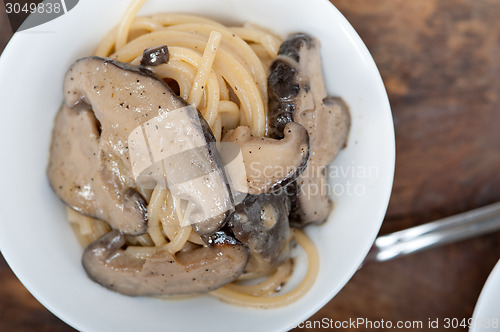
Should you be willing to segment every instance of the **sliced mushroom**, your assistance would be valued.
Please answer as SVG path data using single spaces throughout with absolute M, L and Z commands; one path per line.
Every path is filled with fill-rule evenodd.
M 234 130 L 228 132 L 223 138 L 223 142 L 231 142 L 237 144 L 241 150 L 245 166 L 248 184 L 248 190 L 250 194 L 268 193 L 279 189 L 294 181 L 306 167 L 309 156 L 309 139 L 307 131 L 300 125 L 296 123 L 288 123 L 284 129 L 284 138 L 280 139 L 253 136 L 249 127 L 244 126 L 240 126 Z
M 298 228 L 302 228 L 311 223 L 320 224 L 326 220 L 333 206 L 333 204 L 329 197 L 327 180 L 325 174 L 326 166 L 320 167 L 307 167 L 294 184 L 294 188 L 289 188 L 289 192 L 293 193 L 292 204 L 290 219 L 291 226 Z
M 162 64 L 167 63 L 169 59 L 169 51 L 167 45 L 163 45 L 161 46 L 145 49 L 140 63 L 141 65 L 142 66 L 156 66 Z
M 346 138 L 348 134 L 350 125 L 350 115 L 347 107 L 341 98 L 329 97 L 324 100 L 324 112 L 319 113 L 318 117 L 328 111 L 328 116 L 324 116 L 325 125 L 317 126 L 317 134 L 326 136 L 330 138 L 329 144 L 317 144 L 316 149 L 312 149 L 310 163 L 306 169 L 297 180 L 297 184 L 300 189 L 295 202 L 292 207 L 292 215 L 291 219 L 293 227 L 302 227 L 310 223 L 320 224 L 326 220 L 333 206 L 328 194 L 328 185 L 326 177 L 326 165 L 333 161 L 340 150 L 345 146 Z M 337 128 L 330 133 L 326 132 L 330 128 Z
M 48 168 L 48 176 L 52 187 L 56 194 L 67 204 L 79 212 L 108 221 L 115 228 L 119 229 L 128 234 L 141 234 L 145 232 L 147 217 L 145 200 L 135 189 L 127 167 L 113 151 L 105 152 L 100 149 L 100 125 L 91 110 L 76 110 L 63 106 L 56 116 Z
M 326 182 L 324 167 L 333 161 L 340 150 L 345 146 L 350 126 L 350 115 L 346 104 L 339 98 L 328 98 L 321 71 L 320 44 L 318 40 L 306 34 L 300 33 L 291 36 L 281 45 L 278 55 L 271 65 L 271 72 L 268 80 L 270 133 L 271 137 L 282 137 L 285 126 L 291 122 L 296 122 L 302 125 L 307 129 L 310 139 L 311 154 L 309 163 L 306 170 L 298 179 L 298 192 L 293 209 L 295 225 L 303 226 L 310 223 L 321 223 L 325 221 L 331 208 L 327 190 L 324 190 Z
M 68 70 L 64 82 L 65 106 L 56 120 L 48 169 L 49 179 L 54 190 L 64 202 L 82 213 L 105 220 L 113 227 L 125 233 L 137 235 L 145 232 L 147 215 L 144 200 L 137 192 L 143 190 L 137 186 L 136 164 L 144 165 L 143 171 L 153 164 L 152 169 L 161 170 L 165 168 L 154 166 L 165 162 L 162 158 L 150 158 L 150 156 L 162 156 L 162 151 L 177 149 L 176 168 L 169 168 L 170 182 L 174 183 L 177 197 L 189 200 L 195 207 L 193 217 L 199 216 L 195 230 L 201 233 L 212 232 L 221 227 L 226 217 L 226 212 L 206 215 L 207 207 L 216 207 L 231 211 L 232 203 L 225 175 L 217 159 L 217 150 L 210 146 L 215 140 L 207 124 L 197 110 L 191 111 L 185 101 L 176 96 L 163 81 L 144 68 L 98 57 L 80 59 Z M 199 169 L 200 178 L 187 180 L 183 174 L 187 165 Z M 184 151 L 194 151 L 198 161 L 196 165 L 191 165 L 189 160 L 183 160 Z M 155 131 L 166 133 L 169 128 L 178 129 L 171 140 L 167 140 Z M 132 138 L 141 138 L 144 145 L 129 140 L 131 133 L 139 133 Z M 147 126 L 155 123 L 156 129 L 148 130 Z M 130 152 L 139 146 L 141 151 Z M 179 184 L 178 177 L 186 180 Z M 64 124 L 72 125 L 65 128 Z
M 203 247 L 187 252 L 182 251 L 174 255 L 170 254 L 167 250 L 159 248 L 152 256 L 144 259 L 135 258 L 122 249 L 125 243 L 125 235 L 115 230 L 104 235 L 86 248 L 82 258 L 82 263 L 87 273 L 91 279 L 108 288 L 126 295 L 136 296 L 145 295 L 165 295 L 203 293 L 216 289 L 234 280 L 243 272 L 248 260 L 248 249 L 243 245 L 227 235 L 220 240 L 215 239 L 211 245 Z
M 288 216 L 290 211 L 290 202 L 287 194 L 284 190 L 276 193 L 253 195 L 247 196 L 243 202 L 236 206 L 236 210 L 229 218 L 228 224 L 236 238 L 249 247 L 250 251 L 250 259 L 246 269 L 247 272 L 262 273 L 270 272 L 274 268 L 282 263 L 289 257 L 290 249 L 290 229 Z
M 134 174 L 138 174 L 136 181 L 141 187 L 150 185 L 153 189 L 155 183 L 169 188 L 174 198 L 185 200 L 187 204 L 184 215 L 185 219 L 181 220 L 181 226 L 192 225 L 194 231 L 201 235 L 213 233 L 223 225 L 227 216 L 234 209 L 229 185 L 224 170 L 218 165 L 224 165 L 216 148 L 215 140 L 208 125 L 194 107 L 185 107 L 162 115 L 145 123 L 134 131 L 129 138 L 131 160 Z
M 282 43 L 279 50 L 278 55 L 272 63 L 270 69 L 270 74 L 268 80 L 269 106 L 269 136 L 279 138 L 283 137 L 283 130 L 287 123 L 295 121 L 298 122 L 297 118 L 295 114 L 298 109 L 313 111 L 314 107 L 310 83 L 310 79 L 304 67 L 308 65 L 309 57 L 309 53 L 314 52 L 320 52 L 316 48 L 315 41 L 311 36 L 300 33 L 291 36 Z

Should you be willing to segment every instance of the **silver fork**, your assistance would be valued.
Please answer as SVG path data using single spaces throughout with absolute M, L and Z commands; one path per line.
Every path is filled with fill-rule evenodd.
M 381 236 L 376 239 L 366 258 L 361 266 L 369 262 L 381 262 L 430 248 L 478 236 L 500 230 L 500 202 L 428 223 L 400 231 Z

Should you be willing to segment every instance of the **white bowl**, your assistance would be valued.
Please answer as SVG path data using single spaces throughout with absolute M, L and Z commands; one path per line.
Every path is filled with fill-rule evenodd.
M 321 268 L 313 288 L 299 301 L 278 309 L 262 310 L 232 306 L 207 296 L 183 300 L 165 300 L 127 297 L 108 290 L 88 279 L 80 263 L 82 251 L 66 220 L 63 205 L 49 187 L 45 172 L 53 120 L 62 100 L 62 80 L 67 69 L 74 60 L 89 55 L 106 32 L 119 22 L 129 2 L 120 0 L 84 0 L 66 14 L 48 23 L 16 34 L 0 58 L 0 121 L 4 126 L 0 132 L 2 159 L 1 166 L 3 190 L 0 201 L 0 246 L 2 253 L 17 276 L 38 300 L 61 319 L 79 330 L 92 331 L 136 331 L 149 329 L 194 330 L 213 328 L 220 330 L 286 330 L 311 316 L 339 292 L 356 271 L 374 241 L 386 211 L 392 185 L 395 156 L 394 132 L 389 103 L 380 75 L 365 45 L 344 17 L 326 0 L 281 0 L 220 0 L 148 1 L 139 14 L 170 11 L 196 13 L 232 23 L 250 21 L 269 28 L 284 36 L 293 32 L 307 32 L 321 39 L 324 72 L 329 93 L 343 97 L 350 106 L 352 114 L 352 128 L 347 147 L 334 162 L 335 208 L 327 223 L 319 227 L 310 227 L 306 230 L 317 246 L 321 256 Z M 305 257 L 299 257 L 294 284 L 306 268 Z
M 472 319 L 468 324 L 471 332 L 483 332 L 500 329 L 500 300 L 499 296 L 500 292 L 500 261 L 498 261 L 488 278 L 482 290 L 475 307 Z

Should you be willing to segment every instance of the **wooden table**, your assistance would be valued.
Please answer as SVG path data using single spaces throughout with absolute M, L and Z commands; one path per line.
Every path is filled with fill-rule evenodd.
M 395 123 L 397 152 L 396 171 L 393 194 L 381 234 L 391 232 L 492 203 L 500 200 L 500 2 L 496 0 L 433 0 L 419 1 L 397 0 L 331 0 L 359 33 L 371 52 L 382 74 L 391 102 Z M 471 316 L 480 291 L 489 273 L 500 256 L 500 234 L 497 233 L 431 250 L 388 262 L 369 265 L 362 268 L 336 297 L 314 316 L 310 320 L 332 319 L 339 321 L 362 318 L 374 321 L 387 320 L 421 321 L 426 322 L 430 319 L 467 318 Z M 63 331 L 72 330 L 38 303 L 25 289 L 2 259 L 0 263 L 0 331 Z M 0 14 L 0 48 L 10 36 L 5 19 Z

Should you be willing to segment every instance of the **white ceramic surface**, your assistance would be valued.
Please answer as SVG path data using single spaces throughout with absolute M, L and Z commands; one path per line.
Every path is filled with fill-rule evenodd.
M 109 291 L 88 279 L 80 263 L 82 251 L 65 219 L 64 206 L 50 189 L 45 173 L 53 118 L 62 100 L 62 80 L 66 70 L 74 60 L 91 54 L 99 39 L 119 21 L 129 1 L 119 0 L 84 0 L 65 15 L 41 26 L 16 34 L 7 47 L 0 60 L 0 133 L 2 188 L 0 203 L 0 249 L 14 272 L 33 295 L 52 312 L 77 329 L 88 331 L 142 331 L 148 328 L 176 331 L 201 329 L 270 331 L 287 329 L 310 316 L 327 303 L 350 279 L 364 258 L 377 234 L 387 207 L 393 180 L 395 154 L 393 125 L 387 96 L 378 71 L 364 44 L 344 17 L 327 0 L 251 0 L 149 0 L 139 14 L 167 11 L 197 13 L 231 23 L 253 22 L 269 28 L 284 36 L 289 33 L 301 31 L 307 32 L 321 39 L 325 75 L 329 94 L 342 96 L 352 108 L 352 128 L 347 147 L 334 163 L 332 185 L 337 194 L 334 198 L 336 207 L 325 225 L 307 229 L 321 254 L 321 268 L 315 285 L 304 298 L 286 307 L 270 310 L 261 310 L 231 306 L 207 296 L 184 300 L 168 301 L 150 298 L 131 298 Z M 305 271 L 307 260 L 299 254 L 296 274 L 289 286 L 296 282 Z
M 499 260 L 489 276 L 482 290 L 474 311 L 470 331 L 473 332 L 500 331 L 500 262 Z

